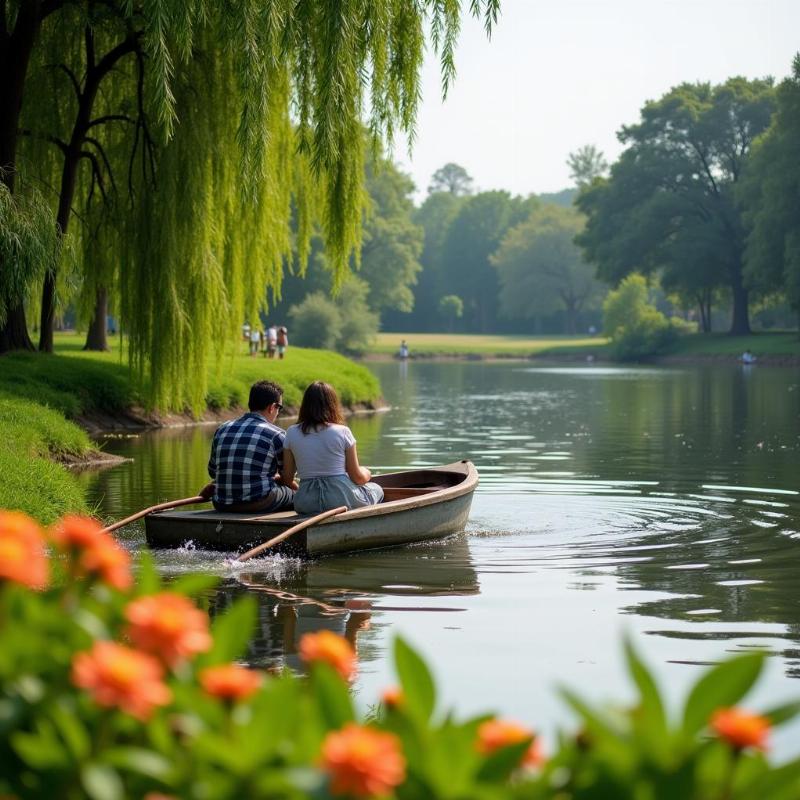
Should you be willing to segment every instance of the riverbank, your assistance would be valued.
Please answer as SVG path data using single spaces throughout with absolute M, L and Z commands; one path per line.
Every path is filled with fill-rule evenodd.
M 13 353 L 0 358 L 0 468 L 0 508 L 20 508 L 46 524 L 69 511 L 87 511 L 85 500 L 72 472 L 75 467 L 109 463 L 109 457 L 97 448 L 88 435 L 115 429 L 138 429 L 194 424 L 200 421 L 216 423 L 237 415 L 246 406 L 250 385 L 260 379 L 274 380 L 284 388 L 285 418 L 297 412 L 304 388 L 314 380 L 325 380 L 335 385 L 345 406 L 351 411 L 380 408 L 382 401 L 379 381 L 364 367 L 332 352 L 291 348 L 283 361 L 238 354 L 210 367 L 206 411 L 198 417 L 185 410 L 159 411 L 144 409 L 133 377 L 115 349 L 107 353 L 87 353 L 82 350 L 83 339 L 75 334 L 57 334 L 55 354 Z
M 408 333 L 404 334 L 384 333 L 378 335 L 375 345 L 364 355 L 365 360 L 390 360 L 396 357 L 400 341 L 405 339 L 409 347 L 411 359 L 430 360 L 478 360 L 483 361 L 543 359 L 565 361 L 612 361 L 608 340 L 602 337 L 532 337 L 493 335 Z M 774 366 L 800 366 L 800 338 L 796 332 L 760 333 L 737 337 L 726 334 L 690 334 L 682 337 L 665 353 L 652 359 L 653 363 L 676 364 L 737 363 L 742 353 L 748 350 L 756 356 L 758 364 Z

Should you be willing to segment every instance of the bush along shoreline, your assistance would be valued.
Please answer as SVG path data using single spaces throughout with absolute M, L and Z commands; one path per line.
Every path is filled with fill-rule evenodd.
M 46 524 L 65 512 L 86 512 L 86 501 L 69 467 L 118 463 L 118 459 L 102 452 L 89 436 L 115 429 L 131 429 L 218 422 L 242 412 L 252 382 L 264 379 L 274 380 L 284 387 L 285 416 L 297 411 L 305 387 L 315 379 L 327 380 L 336 386 L 345 405 L 351 410 L 381 408 L 380 382 L 365 368 L 335 353 L 292 348 L 284 361 L 238 355 L 210 369 L 206 408 L 195 413 L 186 408 L 175 411 L 159 411 L 144 409 L 136 383 L 117 353 L 84 353 L 63 334 L 56 342 L 64 348 L 53 356 L 36 353 L 13 353 L 0 358 L 0 428 L 5 434 L 0 440 L 0 507 L 20 509 Z
M 754 651 L 712 667 L 692 687 L 678 715 L 669 714 L 651 673 L 629 643 L 624 652 L 637 697 L 629 707 L 594 708 L 568 689 L 562 693 L 578 719 L 578 728 L 546 744 L 529 725 L 489 714 L 464 719 L 440 706 L 433 677 L 424 659 L 400 638 L 392 646 L 398 686 L 387 686 L 366 716 L 358 712 L 350 692 L 358 661 L 351 643 L 329 630 L 305 634 L 298 645 L 306 674 L 252 669 L 241 662 L 257 622 L 257 602 L 247 595 L 213 618 L 192 598 L 206 593 L 218 579 L 208 575 L 185 576 L 164 586 L 148 554 L 141 557 L 135 582 L 128 553 L 91 518 L 68 516 L 45 531 L 26 515 L 0 512 L 0 632 L 0 704 L 4 734 L 0 739 L 0 796 L 28 800 L 52 798 L 101 800 L 203 798 L 207 800 L 334 798 L 533 800 L 635 800 L 642 798 L 709 800 L 792 800 L 800 795 L 800 758 L 776 766 L 767 756 L 771 729 L 792 719 L 800 710 L 799 702 L 756 713 L 739 705 L 759 677 L 766 655 Z

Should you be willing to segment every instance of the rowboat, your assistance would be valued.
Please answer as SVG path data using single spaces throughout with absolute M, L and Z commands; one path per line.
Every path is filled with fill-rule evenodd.
M 384 488 L 384 502 L 377 505 L 350 510 L 290 537 L 273 548 L 269 552 L 309 558 L 354 551 L 389 547 L 442 538 L 464 530 L 469 514 L 473 494 L 478 482 L 478 472 L 471 462 L 466 460 L 442 466 L 383 474 L 372 478 Z M 191 546 L 199 549 L 242 551 L 274 537 L 305 519 L 292 511 L 265 515 L 200 510 L 196 511 L 165 511 L 145 516 L 146 543 L 152 548 L 173 548 Z

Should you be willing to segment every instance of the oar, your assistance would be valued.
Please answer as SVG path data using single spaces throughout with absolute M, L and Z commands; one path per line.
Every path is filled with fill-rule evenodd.
M 181 506 L 205 502 L 209 502 L 209 498 L 198 495 L 193 497 L 180 499 L 159 504 L 149 507 L 119 521 L 102 529 L 103 532 L 112 532 L 147 515 L 151 513 L 165 510 Z
M 238 556 L 232 563 L 247 561 L 267 549 L 304 530 L 317 524 L 326 519 L 343 513 L 349 510 L 347 506 L 342 506 L 326 511 L 302 521 L 275 537 Z

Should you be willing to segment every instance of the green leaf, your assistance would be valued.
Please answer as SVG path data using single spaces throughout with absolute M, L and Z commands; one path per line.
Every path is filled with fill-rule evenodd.
M 795 717 L 800 711 L 800 701 L 796 701 L 774 707 L 761 714 L 768 719 L 773 726 L 779 725 Z
M 54 723 L 75 760 L 81 761 L 88 757 L 91 751 L 91 742 L 89 734 L 74 709 L 68 708 L 63 704 L 56 704 L 52 709 L 51 715 Z
M 212 629 L 214 644 L 206 660 L 210 663 L 218 663 L 231 661 L 239 657 L 244 653 L 252 635 L 257 616 L 257 607 L 255 599 L 249 596 L 244 596 L 238 600 L 221 616 L 215 620 Z
M 656 741 L 664 740 L 667 732 L 667 722 L 664 708 L 658 688 L 652 675 L 636 652 L 631 641 L 626 639 L 624 649 L 629 672 L 640 693 L 640 714 L 638 718 L 646 732 Z
M 435 685 L 431 674 L 425 662 L 402 638 L 398 637 L 394 643 L 394 660 L 404 695 L 406 706 L 410 712 L 424 721 L 429 720 L 435 706 L 436 696 Z
M 29 766 L 35 770 L 66 766 L 69 762 L 69 756 L 62 745 L 50 735 L 39 735 L 21 732 L 11 735 L 11 745 L 21 759 Z
M 94 800 L 124 800 L 124 789 L 122 781 L 116 771 L 110 766 L 94 763 L 85 764 L 81 771 L 81 783 L 88 796 Z
M 347 722 L 352 721 L 354 717 L 352 702 L 346 683 L 330 665 L 323 663 L 316 663 L 311 670 L 310 679 L 318 710 L 327 729 L 337 729 L 341 727 Z
M 167 780 L 172 770 L 170 761 L 160 754 L 148 749 L 135 747 L 124 747 L 110 750 L 104 754 L 104 758 L 110 765 L 162 781 Z
M 155 561 L 150 551 L 144 550 L 140 553 L 138 560 L 137 585 L 137 591 L 142 595 L 154 594 L 160 590 L 161 586 L 161 579 L 155 564 Z
M 719 708 L 733 706 L 741 700 L 755 683 L 762 669 L 765 657 L 763 653 L 754 653 L 741 656 L 722 663 L 708 671 L 694 686 L 687 700 L 683 718 L 683 730 L 688 735 L 693 735 L 707 724 L 713 712 Z
M 530 745 L 531 740 L 501 748 L 487 756 L 480 768 L 477 776 L 480 781 L 487 782 L 505 782 L 514 770 L 518 768 L 525 753 Z
M 756 779 L 745 785 L 736 796 L 743 798 L 769 798 L 769 800 L 796 800 L 800 795 L 800 758 L 779 767 L 774 767 L 763 773 Z
M 195 574 L 187 574 L 174 581 L 170 586 L 171 591 L 189 596 L 195 597 L 216 587 L 220 581 L 219 576 L 199 573 Z

